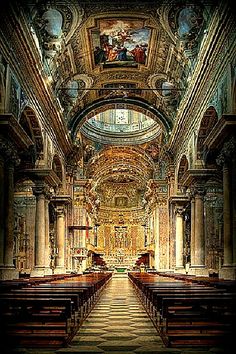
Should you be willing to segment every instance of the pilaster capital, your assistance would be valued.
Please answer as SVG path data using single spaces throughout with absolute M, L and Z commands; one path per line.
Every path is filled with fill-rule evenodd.
M 189 189 L 189 193 L 188 194 L 191 202 L 194 202 L 195 200 L 195 188 L 193 186 Z
M 68 175 L 73 176 L 75 175 L 78 168 L 78 162 L 82 157 L 82 148 L 80 144 L 78 143 L 74 145 L 71 151 L 67 156 L 66 163 L 66 171 Z
M 65 215 L 65 207 L 63 206 L 58 206 L 55 208 L 56 216 L 59 217 L 64 217 Z
M 35 184 L 36 185 L 32 187 L 33 194 L 37 197 L 44 195 L 42 196 L 47 197 L 50 195 L 50 190 L 48 185 L 43 181 L 36 181 Z
M 55 210 L 56 216 L 59 217 L 64 217 L 67 209 L 67 205 L 71 203 L 71 197 L 68 195 L 58 195 L 56 196 L 52 196 L 51 198 L 51 202 Z
M 14 165 L 17 166 L 20 164 L 20 159 L 17 150 L 14 145 L 14 144 L 7 140 L 1 136 L 0 137 L 0 153 L 4 158 L 5 161 L 10 162 Z
M 195 197 L 199 197 L 203 198 L 206 193 L 206 189 L 204 185 L 195 185 L 193 189 L 193 194 Z
M 174 164 L 172 164 L 168 166 L 167 173 L 167 179 L 168 183 L 172 183 L 175 179 L 175 169 Z
M 225 142 L 216 160 L 217 164 L 221 166 L 228 165 L 232 159 L 232 158 L 235 154 L 236 150 L 236 139 L 234 136 L 229 139 L 229 140 Z
M 166 207 L 167 205 L 167 195 L 166 197 L 162 196 L 164 197 L 158 197 L 158 199 L 156 205 L 156 206 L 161 207 Z
M 176 216 L 178 216 L 183 217 L 184 215 L 185 209 L 184 208 L 180 206 L 176 206 L 175 208 L 175 212 Z

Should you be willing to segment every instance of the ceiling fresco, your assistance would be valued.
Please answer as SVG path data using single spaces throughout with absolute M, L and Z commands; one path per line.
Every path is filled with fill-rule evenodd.
M 146 64 L 147 56 L 150 34 L 151 36 L 151 30 L 144 27 L 144 21 L 129 19 L 102 19 L 98 21 L 98 25 L 96 29 L 91 30 L 92 43 L 94 52 L 94 59 L 95 65 L 99 64 L 103 64 L 103 68 L 126 67 L 136 67 L 140 64 Z
M 96 183 L 89 184 L 93 194 L 98 200 L 102 208 L 106 207 L 126 209 L 141 208 L 148 181 L 154 178 L 163 182 L 166 178 L 166 167 L 168 163 L 165 153 L 165 147 L 175 123 L 176 112 L 181 104 L 197 63 L 199 48 L 211 14 L 211 0 L 206 4 L 202 1 L 187 2 L 180 0 L 165 1 L 129 0 L 128 2 L 118 1 L 86 0 L 81 1 L 73 0 L 40 0 L 36 2 L 26 1 L 27 17 L 39 53 L 53 91 L 63 113 L 65 123 L 77 148 L 81 152 L 77 160 L 81 170 L 80 176 Z

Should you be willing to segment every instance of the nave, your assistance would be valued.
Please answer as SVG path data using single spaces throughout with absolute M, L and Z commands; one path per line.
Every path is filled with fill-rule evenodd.
M 72 353 L 76 352 L 81 353 L 120 353 L 139 353 L 156 352 L 166 347 L 163 344 L 147 314 L 139 300 L 133 287 L 126 274 L 122 274 L 116 273 L 109 282 L 104 290 L 102 295 L 92 312 L 84 322 L 81 328 L 71 342 L 70 348 L 60 349 L 57 353 Z

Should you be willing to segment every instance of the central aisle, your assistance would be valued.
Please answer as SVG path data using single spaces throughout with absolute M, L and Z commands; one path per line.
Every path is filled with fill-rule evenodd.
M 145 354 L 164 350 L 166 353 L 166 349 L 163 344 L 146 312 L 143 308 L 137 296 L 131 283 L 128 279 L 127 274 L 122 274 L 116 273 L 109 282 L 99 300 L 89 316 L 84 322 L 77 334 L 73 339 L 69 348 L 59 349 L 57 353 L 114 353 L 141 353 Z M 167 351 L 171 352 L 174 351 L 170 349 Z

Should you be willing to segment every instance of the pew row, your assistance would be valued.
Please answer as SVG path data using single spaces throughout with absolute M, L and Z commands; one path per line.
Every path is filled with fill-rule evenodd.
M 236 293 L 230 289 L 221 287 L 219 288 L 198 283 L 192 283 L 183 279 L 179 279 L 161 276 L 154 274 L 129 272 L 128 275 L 133 284 L 140 299 L 164 343 L 168 347 L 209 347 L 214 346 L 225 347 L 231 341 L 233 341 L 236 317 Z
M 104 287 L 111 277 L 111 273 L 94 273 L 94 274 L 75 276 L 56 280 L 37 282 L 32 281 L 24 284 L 25 286 L 2 287 L 2 291 L 0 295 L 0 330 L 2 342 L 6 348 L 31 347 L 42 348 L 57 348 L 68 345 L 79 328 L 92 309 L 99 297 Z

